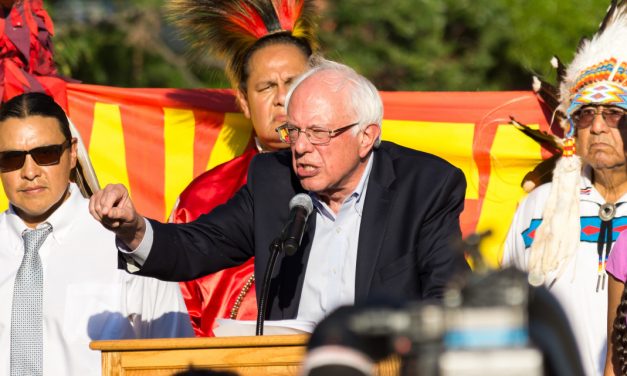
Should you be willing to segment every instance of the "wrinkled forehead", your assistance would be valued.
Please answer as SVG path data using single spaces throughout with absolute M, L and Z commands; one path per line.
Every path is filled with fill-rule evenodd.
M 335 120 L 342 121 L 353 116 L 355 111 L 351 102 L 351 93 L 349 88 L 346 84 L 336 80 L 334 76 L 324 74 L 324 71 L 319 74 L 310 76 L 303 81 L 294 91 L 290 99 L 287 112 L 288 118 L 291 122 L 300 122 L 298 121 L 330 123 Z
M 16 148 L 35 147 L 40 145 L 58 143 L 66 139 L 61 129 L 61 126 L 56 118 L 52 117 L 46 117 L 45 116 L 29 116 L 24 118 L 12 117 L 7 118 L 0 122 L 0 145 L 4 147 L 11 147 Z

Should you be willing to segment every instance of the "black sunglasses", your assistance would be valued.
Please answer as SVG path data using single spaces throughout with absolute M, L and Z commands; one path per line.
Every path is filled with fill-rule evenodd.
M 61 144 L 37 147 L 27 151 L 8 151 L 0 152 L 0 172 L 9 172 L 22 168 L 25 162 L 26 156 L 30 154 L 35 162 L 40 166 L 46 166 L 55 165 L 59 163 L 64 150 L 72 144 L 72 140 L 67 140 Z

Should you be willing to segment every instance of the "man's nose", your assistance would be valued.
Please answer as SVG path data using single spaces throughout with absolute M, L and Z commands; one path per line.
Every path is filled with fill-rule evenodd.
M 297 137 L 292 144 L 292 149 L 298 154 L 303 154 L 311 150 L 313 147 L 307 135 L 304 131 L 300 131 Z
M 277 86 L 274 103 L 277 106 L 284 106 L 285 104 L 285 100 L 289 87 L 287 84 L 283 83 L 279 83 Z
M 41 171 L 41 167 L 36 163 L 30 154 L 25 156 L 24 164 L 21 169 L 21 173 L 22 177 L 27 178 L 25 179 L 31 180 L 35 178 L 40 175 Z
M 597 112 L 599 113 L 596 113 L 593 119 L 591 126 L 591 132 L 594 133 L 600 133 L 607 132 L 609 128 L 602 114 L 602 112 Z

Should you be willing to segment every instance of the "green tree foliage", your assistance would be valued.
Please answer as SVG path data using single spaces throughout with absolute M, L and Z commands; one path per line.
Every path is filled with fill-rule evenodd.
M 549 60 L 555 54 L 566 61 L 570 60 L 581 36 L 593 34 L 605 11 L 604 2 L 583 0 L 573 1 L 545 0 L 389 0 L 385 2 L 370 0 L 343 0 L 329 3 L 322 26 L 322 39 L 328 56 L 347 62 L 375 81 L 380 88 L 388 90 L 484 90 L 529 89 L 531 72 L 545 76 L 552 75 Z
M 371 79 L 383 90 L 528 90 L 532 73 L 553 79 L 549 61 L 554 54 L 560 56 L 564 62 L 570 61 L 580 38 L 594 33 L 610 1 L 570 0 L 388 0 L 384 2 L 371 0 L 321 0 L 321 39 L 324 53 L 327 57 L 347 63 Z M 47 6 L 55 23 L 57 34 L 54 39 L 58 63 L 62 73 L 84 82 L 127 87 L 228 87 L 228 82 L 222 72 L 222 63 L 208 56 L 200 60 L 187 57 L 184 44 L 164 19 L 161 0 L 55 0 L 47 0 Z
M 197 61 L 186 58 L 185 48 L 174 30 L 164 20 L 162 8 L 163 0 L 135 0 L 131 2 L 120 0 L 94 0 L 90 1 L 72 0 L 48 0 L 46 6 L 55 23 L 56 33 L 54 40 L 56 61 L 61 74 L 88 83 L 125 87 L 228 87 L 228 82 L 223 73 L 222 63 L 213 60 Z

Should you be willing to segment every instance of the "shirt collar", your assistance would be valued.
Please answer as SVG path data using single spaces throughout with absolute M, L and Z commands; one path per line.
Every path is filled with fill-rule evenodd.
M 580 199 L 586 201 L 592 201 L 598 203 L 606 203 L 605 199 L 592 183 L 592 179 L 593 171 L 592 167 L 588 165 L 584 165 L 582 172 L 580 184 Z M 627 193 L 621 196 L 616 203 L 627 202 Z
M 74 183 L 70 183 L 68 191 L 70 195 L 48 218 L 48 219 L 36 227 L 39 228 L 46 222 L 52 225 L 53 231 L 50 236 L 55 239 L 56 242 L 60 242 L 63 237 L 68 233 L 74 222 L 75 214 L 78 210 L 87 210 L 80 205 L 82 196 L 78 188 Z M 11 230 L 20 237 L 23 231 L 29 229 L 20 217 L 16 214 L 14 206 L 10 203 L 7 218 L 7 222 Z
M 261 142 L 258 137 L 255 136 L 254 138 L 255 146 L 258 152 L 261 153 L 266 153 L 271 152 L 274 150 L 268 149 L 261 143 Z
M 364 199 L 367 188 L 367 182 L 369 181 L 369 177 L 371 172 L 373 161 L 373 156 L 374 152 L 372 152 L 369 157 L 366 167 L 362 176 L 355 190 L 349 197 L 347 201 L 354 197 L 356 201 L 356 207 L 360 216 L 363 209 Z
M 360 216 L 362 215 L 365 194 L 367 189 L 367 182 L 368 182 L 373 163 L 373 156 L 374 152 L 372 152 L 368 158 L 368 161 L 360 180 L 355 189 L 345 200 L 343 204 L 344 205 L 354 200 L 355 209 Z M 335 217 L 332 212 L 325 203 L 320 200 L 317 194 L 313 192 L 308 192 L 311 198 L 315 208 L 322 214 L 327 216 L 331 215 L 331 219 Z

